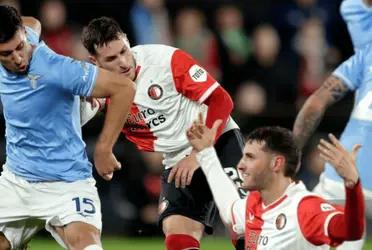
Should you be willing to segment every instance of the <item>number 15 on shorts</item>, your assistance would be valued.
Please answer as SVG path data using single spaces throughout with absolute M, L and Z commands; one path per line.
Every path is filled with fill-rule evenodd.
M 93 200 L 86 198 L 75 197 L 71 200 L 75 202 L 76 210 L 78 213 L 83 215 L 86 214 L 95 214 L 96 210 Z

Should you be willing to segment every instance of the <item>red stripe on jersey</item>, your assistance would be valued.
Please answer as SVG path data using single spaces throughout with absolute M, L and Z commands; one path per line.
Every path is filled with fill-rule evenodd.
M 194 101 L 199 101 L 203 94 L 217 81 L 204 69 L 189 55 L 185 52 L 181 50 L 176 50 L 172 56 L 171 63 L 171 67 L 173 78 L 177 91 L 186 97 Z M 207 98 L 208 96 L 204 97 Z
M 262 227 L 264 223 L 262 216 L 263 210 L 261 204 L 261 200 L 259 192 L 256 191 L 249 193 L 246 204 L 245 239 L 245 249 L 253 250 L 257 248 L 259 237 L 262 231 Z
M 126 122 L 122 131 L 128 140 L 132 142 L 136 145 L 139 150 L 154 152 L 154 142 L 157 138 L 150 129 L 146 123 L 143 114 L 134 103 L 132 106 Z

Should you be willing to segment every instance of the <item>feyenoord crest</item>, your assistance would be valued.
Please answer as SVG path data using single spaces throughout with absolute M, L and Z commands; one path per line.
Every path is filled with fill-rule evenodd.
M 37 80 L 42 76 L 38 75 L 33 75 L 29 74 L 28 73 L 27 78 L 30 82 L 32 89 L 36 89 L 37 87 Z
M 285 227 L 286 223 L 286 218 L 285 214 L 281 213 L 281 215 L 280 213 L 276 219 L 276 228 L 279 230 L 283 229 Z
M 162 96 L 163 94 L 163 90 L 160 85 L 156 84 L 151 85 L 148 89 L 148 95 L 151 99 L 155 100 L 159 100 Z

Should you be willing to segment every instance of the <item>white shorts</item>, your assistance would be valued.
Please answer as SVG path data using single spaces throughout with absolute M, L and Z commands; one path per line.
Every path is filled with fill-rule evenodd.
M 62 247 L 67 248 L 52 226 L 63 226 L 76 221 L 83 222 L 95 226 L 100 232 L 102 227 L 101 214 L 101 205 L 97 190 L 95 186 L 95 180 L 91 178 L 74 182 L 41 182 L 31 183 L 15 175 L 5 168 L 0 177 L 0 195 L 1 199 L 0 206 L 0 232 L 3 232 L 12 245 L 12 249 L 21 249 L 31 238 L 35 234 L 45 226 L 45 227 Z
M 342 182 L 338 182 L 330 179 L 326 177 L 324 173 L 322 173 L 320 177 L 320 180 L 313 190 L 313 192 L 319 195 L 325 199 L 333 203 L 343 204 L 345 201 L 345 190 L 344 183 Z M 367 218 L 372 219 L 372 192 L 371 190 L 363 189 L 364 199 L 365 197 L 365 202 L 366 214 Z

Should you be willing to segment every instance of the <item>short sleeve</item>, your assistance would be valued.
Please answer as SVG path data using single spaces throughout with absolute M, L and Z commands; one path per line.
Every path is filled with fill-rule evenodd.
M 364 55 L 363 50 L 358 50 L 354 55 L 347 60 L 342 63 L 332 74 L 340 78 L 347 85 L 349 89 L 353 90 L 358 89 L 362 82 L 362 78 L 364 63 Z
M 219 85 L 219 83 L 201 66 L 188 54 L 181 50 L 176 50 L 172 56 L 171 63 L 171 67 L 173 78 L 177 91 L 188 98 L 199 103 L 203 103 L 209 96 Z
M 75 95 L 84 96 L 90 96 L 94 88 L 98 69 L 95 65 L 82 61 L 72 59 L 68 57 L 60 56 L 61 63 L 62 84 L 64 89 L 71 93 Z
M 237 234 L 238 235 L 243 235 L 245 231 L 245 218 L 246 204 L 247 200 L 245 199 L 240 199 L 234 202 L 231 209 L 232 219 L 232 226 L 233 232 Z
M 305 238 L 310 242 L 315 245 L 322 245 L 324 244 L 333 245 L 336 244 L 330 240 L 328 233 L 328 227 L 329 223 L 334 216 L 339 214 L 343 214 L 343 210 L 339 207 L 330 204 L 321 198 L 316 196 L 308 196 L 301 200 L 298 206 L 298 219 L 301 230 Z
M 39 34 L 36 32 L 31 28 L 27 26 L 25 26 L 27 39 L 31 44 L 35 45 L 39 43 L 40 39 Z

